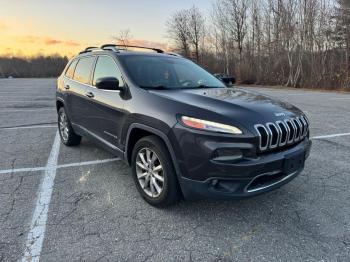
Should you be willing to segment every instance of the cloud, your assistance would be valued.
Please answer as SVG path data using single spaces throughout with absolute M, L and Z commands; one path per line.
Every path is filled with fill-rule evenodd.
M 46 38 L 44 42 L 46 46 L 47 45 L 56 45 L 61 44 L 59 45 L 74 46 L 80 46 L 81 44 L 77 42 L 70 40 L 62 40 L 50 38 Z
M 45 40 L 45 45 L 52 45 L 61 44 L 64 42 L 61 40 L 54 39 L 48 38 L 46 39 Z
M 63 43 L 68 46 L 81 46 L 81 43 L 80 43 L 70 40 L 66 41 Z
M 25 36 L 17 37 L 18 41 L 22 43 L 32 44 L 45 45 L 43 46 L 61 45 L 73 47 L 82 45 L 80 43 L 72 40 L 66 40 L 53 38 L 47 37 L 42 37 L 30 35 Z

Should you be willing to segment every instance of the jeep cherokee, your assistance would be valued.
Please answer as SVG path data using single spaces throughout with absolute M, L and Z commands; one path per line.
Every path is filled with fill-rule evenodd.
M 290 104 L 278 101 L 269 97 L 236 87 L 228 88 L 215 77 L 191 61 L 175 54 L 166 53 L 159 49 L 130 46 L 108 45 L 87 48 L 69 62 L 58 80 L 56 98 L 59 134 L 64 145 L 75 146 L 79 144 L 82 136 L 93 140 L 130 165 L 137 190 L 148 203 L 155 206 L 163 206 L 174 204 L 181 195 L 188 199 L 209 197 L 214 198 L 236 198 L 252 196 L 273 190 L 291 181 L 303 170 L 305 160 L 309 155 L 311 144 L 309 137 L 309 122 L 304 113 Z

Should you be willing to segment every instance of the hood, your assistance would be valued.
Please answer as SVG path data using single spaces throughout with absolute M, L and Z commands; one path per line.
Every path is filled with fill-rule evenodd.
M 271 121 L 275 121 L 301 115 L 302 113 L 299 109 L 292 105 L 261 94 L 249 91 L 239 88 L 211 88 L 207 89 L 195 89 L 173 90 L 168 90 L 150 91 L 153 93 L 179 102 L 184 103 L 211 111 L 227 117 L 233 117 L 237 120 L 239 119 L 245 122 L 249 119 L 256 123 L 265 123 Z

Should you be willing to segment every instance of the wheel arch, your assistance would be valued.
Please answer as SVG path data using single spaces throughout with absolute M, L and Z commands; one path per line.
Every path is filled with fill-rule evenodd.
M 61 107 L 65 107 L 65 104 L 63 99 L 59 98 L 57 98 L 56 101 L 56 107 L 57 113 L 58 111 Z
M 160 138 L 164 143 L 170 154 L 178 179 L 180 180 L 181 176 L 180 168 L 179 167 L 177 163 L 175 153 L 173 149 L 172 145 L 169 139 L 166 134 L 165 134 L 161 131 L 152 127 L 150 127 L 146 125 L 137 123 L 132 123 L 134 124 L 131 124 L 128 130 L 126 138 L 126 146 L 124 154 L 124 158 L 129 165 L 131 164 L 131 156 L 133 148 L 137 141 L 141 138 L 148 135 L 154 135 Z

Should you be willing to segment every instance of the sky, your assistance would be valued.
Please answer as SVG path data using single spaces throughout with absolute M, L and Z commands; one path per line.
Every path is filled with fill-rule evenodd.
M 166 47 L 169 40 L 166 36 L 166 22 L 172 14 L 178 10 L 190 8 L 195 5 L 204 13 L 208 13 L 212 4 L 212 0 L 94 0 L 0 0 L 0 55 L 33 56 L 40 54 L 56 54 L 72 56 L 87 46 L 94 46 L 113 42 L 113 36 L 118 35 L 121 30 L 130 30 L 132 37 L 136 43 Z

